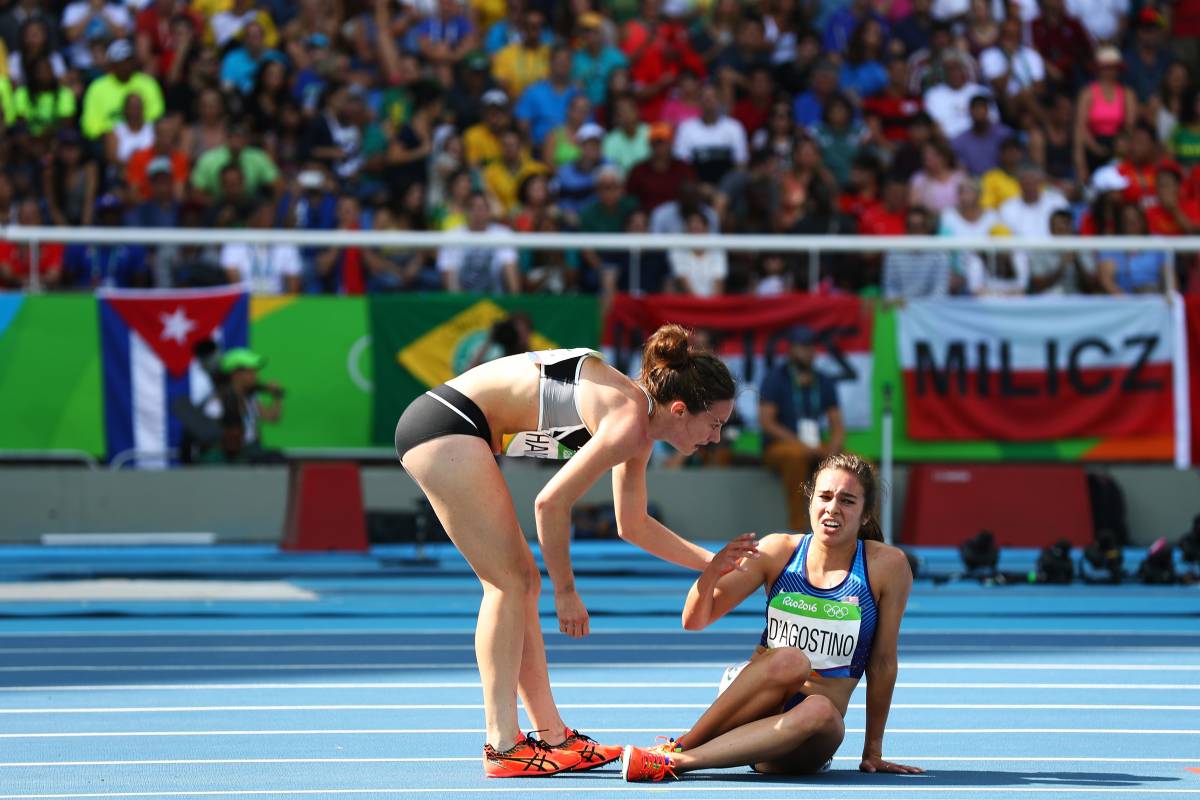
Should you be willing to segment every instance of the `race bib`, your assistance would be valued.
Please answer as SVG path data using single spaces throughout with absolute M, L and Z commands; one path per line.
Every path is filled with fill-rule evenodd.
M 502 454 L 509 457 L 520 457 L 556 460 L 566 460 L 575 455 L 579 448 L 589 440 L 590 436 L 584 426 L 580 426 L 542 431 L 529 431 L 512 434 L 507 434 L 502 437 Z
M 818 670 L 849 667 L 858 644 L 861 622 L 861 610 L 856 604 L 818 598 L 799 593 L 780 593 L 770 600 L 767 615 L 767 647 L 795 647 L 804 651 L 809 658 L 812 668 Z

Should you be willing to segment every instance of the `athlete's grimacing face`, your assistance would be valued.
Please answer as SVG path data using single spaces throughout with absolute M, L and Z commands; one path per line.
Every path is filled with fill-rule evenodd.
M 810 523 L 815 534 L 830 542 L 847 539 L 856 539 L 863 520 L 864 490 L 857 477 L 851 473 L 840 469 L 825 469 L 816 477 L 813 495 L 810 505 Z
M 733 400 L 715 401 L 709 408 L 694 414 L 688 411 L 685 403 L 677 400 L 669 404 L 668 409 L 674 422 L 672 431 L 668 439 L 671 445 L 684 454 L 694 453 L 701 446 L 718 443 L 721 438 L 722 431 L 733 410 Z

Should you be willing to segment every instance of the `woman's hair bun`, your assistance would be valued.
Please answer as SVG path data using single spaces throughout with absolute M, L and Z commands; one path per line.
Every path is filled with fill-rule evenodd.
M 661 327 L 650 337 L 645 346 L 644 355 L 646 366 L 652 369 L 656 367 L 667 367 L 674 370 L 686 369 L 690 360 L 689 331 L 681 325 L 669 324 Z

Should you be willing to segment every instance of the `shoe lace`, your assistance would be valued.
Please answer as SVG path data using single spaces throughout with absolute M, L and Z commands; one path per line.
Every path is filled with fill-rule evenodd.
M 659 752 L 666 753 L 682 751 L 682 747 L 677 743 L 674 737 L 663 736 L 661 735 L 656 737 L 656 744 L 651 749 L 652 752 Z
M 651 772 L 663 777 L 656 778 L 660 781 L 665 775 L 677 780 L 677 777 L 670 759 L 665 753 L 650 751 L 643 751 L 642 756 L 642 768 L 644 772 Z
M 548 744 L 545 740 L 534 736 L 537 734 L 548 732 L 549 728 L 527 732 L 524 743 L 532 747 L 536 750 L 540 750 L 548 752 L 555 748 Z
M 581 733 L 577 730 L 567 728 L 568 735 L 567 740 L 574 738 L 587 743 L 596 743 L 596 741 L 590 737 Z

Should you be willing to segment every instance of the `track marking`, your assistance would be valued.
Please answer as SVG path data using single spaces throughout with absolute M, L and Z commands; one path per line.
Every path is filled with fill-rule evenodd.
M 475 671 L 477 667 L 474 661 L 453 663 L 355 663 L 186 665 L 182 664 L 147 665 L 40 665 L 0 666 L 0 672 L 12 673 L 33 672 L 121 672 L 247 671 L 345 670 L 350 671 L 377 670 L 420 671 L 457 669 Z M 1184 672 L 1200 672 L 1200 664 L 1123 664 L 1015 662 L 970 663 L 964 662 L 900 662 L 901 670 L 937 670 L 1086 671 L 1122 672 L 1127 671 Z M 551 663 L 551 670 L 590 669 L 602 670 L 617 669 L 671 670 L 688 669 L 726 669 L 729 665 L 727 661 L 713 662 L 621 662 Z
M 727 787 L 723 786 L 674 784 L 670 788 L 639 786 L 568 786 L 561 782 L 557 787 L 519 787 L 387 788 L 276 790 L 233 790 L 28 794 L 0 795 L 0 800 L 72 800 L 88 798 L 211 797 L 286 796 L 325 796 L 374 794 L 435 794 L 450 796 L 463 794 L 532 793 L 565 795 L 583 792 L 620 794 L 649 793 L 657 796 L 664 792 L 697 794 L 712 793 L 726 796 L 731 793 L 765 793 L 796 792 L 800 784 Z M 897 793 L 922 792 L 942 793 L 946 792 L 1002 794 L 1052 793 L 1057 794 L 1110 794 L 1135 792 L 1139 794 L 1200 795 L 1200 789 L 1147 788 L 1137 785 L 1118 787 L 1021 786 L 1013 787 L 940 787 L 895 785 L 872 787 L 821 784 L 818 789 L 837 793 L 878 793 L 886 796 Z M 820 797 L 806 794 L 806 800 L 842 800 L 835 793 Z M 897 781 L 921 783 L 921 776 L 899 776 Z
M 333 636 L 444 636 L 448 633 L 443 629 L 361 628 L 314 630 L 307 628 L 290 629 L 230 630 L 224 631 L 190 630 L 70 631 L 39 631 L 0 633 L 0 639 L 18 638 L 62 638 L 215 637 L 251 637 L 274 636 L 310 637 Z M 964 628 L 947 628 L 907 630 L 901 635 L 911 636 L 932 635 L 989 635 L 999 637 L 1015 635 L 1044 635 L 1085 637 L 1106 636 L 1200 638 L 1200 632 L 1171 630 L 1159 631 L 1120 629 L 1077 630 L 1039 628 L 1016 628 L 988 631 L 975 631 Z M 693 637 L 700 635 L 759 635 L 763 629 L 759 626 L 752 628 L 727 628 L 707 631 L 703 634 L 682 631 L 679 627 L 611 629 L 593 630 L 592 636 L 663 634 Z M 558 628 L 546 628 L 545 633 L 558 635 Z M 461 635 L 470 637 L 471 631 L 462 631 Z
M 0 693 L 15 692 L 51 693 L 56 692 L 228 691 L 354 689 L 368 690 L 391 689 L 427 690 L 432 689 L 481 689 L 479 681 L 454 682 L 331 682 L 297 683 L 216 683 L 188 684 L 120 684 L 0 686 Z M 1104 690 L 1200 691 L 1200 684 L 1062 683 L 972 682 L 901 682 L 896 683 L 896 689 L 927 689 Z M 554 681 L 555 688 L 672 689 L 704 688 L 713 689 L 717 683 L 712 681 L 657 682 L 585 682 Z
M 485 734 L 484 728 L 386 728 L 382 729 L 315 729 L 136 731 L 42 732 L 0 733 L 0 739 L 115 738 L 135 738 L 245 736 L 331 736 L 354 735 L 408 735 Z M 1200 736 L 1200 729 L 1048 728 L 901 728 L 888 728 L 891 734 L 1035 734 Z M 657 728 L 590 728 L 592 733 L 669 733 L 671 729 Z M 846 733 L 864 733 L 865 729 L 847 728 Z M 673 732 L 685 731 L 681 728 Z
M 93 707 L 57 708 L 49 707 L 27 708 L 0 708 L 0 715 L 87 714 L 225 713 L 254 712 L 375 711 L 443 710 L 485 710 L 482 704 L 435 704 L 352 704 L 272 705 Z M 1117 711 L 1199 712 L 1200 705 L 1080 704 L 988 704 L 974 703 L 944 704 L 922 703 L 891 703 L 891 709 L 924 710 L 1048 710 Z M 676 709 L 706 710 L 712 703 L 561 703 L 557 708 L 574 710 L 647 709 L 665 710 Z M 854 710 L 865 710 L 866 703 L 852 703 L 847 707 Z
M 0 762 L 0 768 L 123 766 L 250 765 L 286 764 L 369 764 L 478 763 L 478 757 L 425 757 L 361 758 L 277 758 L 255 759 L 171 759 L 18 762 Z M 1195 759 L 1181 758 L 1132 758 L 1054 757 L 930 756 L 891 756 L 892 761 L 918 763 L 1112 763 L 1164 764 L 1191 763 Z M 858 763 L 861 759 L 856 756 L 834 757 L 834 762 Z M 1198 768 L 1188 768 L 1190 772 L 1200 772 Z

